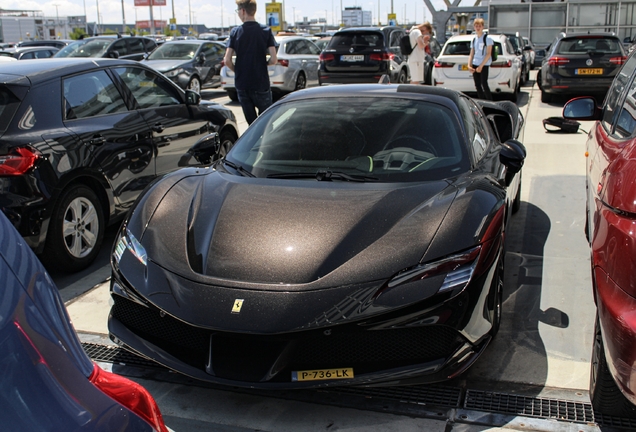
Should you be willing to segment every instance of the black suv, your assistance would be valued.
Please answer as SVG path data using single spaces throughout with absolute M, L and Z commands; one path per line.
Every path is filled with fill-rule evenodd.
M 60 50 L 54 57 L 93 57 L 116 58 L 131 60 L 141 60 L 156 48 L 157 44 L 155 40 L 147 37 L 127 36 L 121 36 L 114 35 L 110 36 L 100 36 L 82 39 L 68 45 Z
M 407 83 L 409 78 L 409 71 L 407 61 L 407 56 L 402 54 L 399 45 L 400 38 L 407 34 L 404 28 L 393 26 L 387 27 L 363 27 L 343 29 L 335 33 L 329 43 L 320 55 L 319 79 L 320 85 L 336 83 L 340 84 L 353 83 L 377 83 L 384 74 L 388 75 L 393 83 Z
M 521 85 L 525 84 L 529 79 L 530 71 L 534 68 L 534 64 L 531 53 L 532 49 L 531 45 L 526 45 L 522 37 L 518 34 L 508 34 L 504 34 L 507 36 L 513 46 L 516 55 L 522 56 L 522 68 L 520 82 Z
M 537 77 L 537 82 L 540 89 L 542 102 L 550 102 L 553 96 L 558 94 L 573 96 L 595 96 L 604 97 L 617 73 L 626 60 L 626 55 L 623 45 L 618 37 L 610 33 L 588 34 L 569 34 L 561 33 L 552 43 L 546 53 Z

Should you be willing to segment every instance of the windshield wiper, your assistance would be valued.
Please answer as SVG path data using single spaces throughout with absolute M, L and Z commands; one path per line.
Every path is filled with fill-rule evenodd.
M 249 177 L 254 177 L 256 176 L 243 167 L 225 159 L 222 162 L 222 163 L 232 168 L 241 174 L 241 175 Z
M 325 170 L 320 170 L 314 173 L 310 172 L 290 173 L 280 173 L 267 175 L 267 178 L 279 178 L 283 179 L 288 178 L 314 178 L 318 181 L 327 181 L 338 180 L 358 182 L 375 181 L 380 180 L 376 177 L 363 175 L 349 174 L 342 172 L 337 172 Z

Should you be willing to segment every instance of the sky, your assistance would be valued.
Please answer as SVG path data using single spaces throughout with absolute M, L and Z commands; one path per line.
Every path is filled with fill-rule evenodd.
M 358 6 L 365 10 L 372 11 L 373 23 L 377 23 L 379 9 L 382 22 L 385 23 L 393 1 L 393 11 L 397 16 L 398 23 L 431 20 L 431 15 L 422 0 L 279 0 L 284 6 L 287 23 L 292 21 L 293 15 L 299 21 L 306 17 L 312 19 L 326 18 L 329 25 L 336 25 L 340 19 L 340 8 Z M 122 1 L 124 6 L 123 16 L 127 25 L 133 26 L 136 20 L 147 20 L 151 17 L 149 6 L 135 7 L 134 0 L 56 0 L 51 1 L 33 0 L 2 0 L 2 9 L 42 11 L 46 17 L 87 15 L 87 22 L 97 22 L 97 12 L 99 8 L 100 22 L 104 24 L 122 24 Z M 235 12 L 236 6 L 235 0 L 166 0 L 166 6 L 153 8 L 153 20 L 172 18 L 173 1 L 177 24 L 203 24 L 207 27 L 227 27 L 241 24 Z M 256 17 L 257 21 L 265 24 L 265 0 L 257 0 L 258 5 Z M 445 9 L 443 0 L 431 0 L 438 10 Z

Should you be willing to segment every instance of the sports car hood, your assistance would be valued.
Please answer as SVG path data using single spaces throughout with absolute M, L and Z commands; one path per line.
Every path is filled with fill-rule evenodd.
M 270 284 L 278 286 L 293 284 L 308 284 L 319 281 L 318 285 L 332 286 L 387 278 L 396 272 L 419 262 L 444 218 L 457 192 L 447 181 L 413 184 L 386 184 L 260 179 L 235 176 L 212 170 L 209 174 L 185 177 L 173 185 L 157 203 L 154 210 L 146 208 L 133 212 L 129 226 L 146 227 L 139 238 L 147 253 L 148 259 L 171 272 L 193 280 L 213 278 L 223 280 L 223 284 L 234 281 L 250 284 Z M 142 214 L 152 214 L 147 223 L 135 221 Z
M 149 66 L 158 71 L 163 72 L 169 71 L 178 67 L 182 67 L 189 66 L 192 61 L 190 60 L 176 59 L 178 60 L 146 60 L 142 62 Z

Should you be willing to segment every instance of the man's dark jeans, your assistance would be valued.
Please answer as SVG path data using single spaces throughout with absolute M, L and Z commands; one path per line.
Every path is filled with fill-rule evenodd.
M 491 92 L 489 88 L 488 82 L 489 66 L 483 66 L 481 74 L 475 71 L 473 74 L 473 77 L 478 96 L 479 99 L 492 100 L 492 96 Z M 476 69 L 475 65 L 472 66 Z
M 272 95 L 271 88 L 265 91 L 249 90 L 241 90 L 237 89 L 237 96 L 246 120 L 249 126 L 266 108 L 272 105 Z

